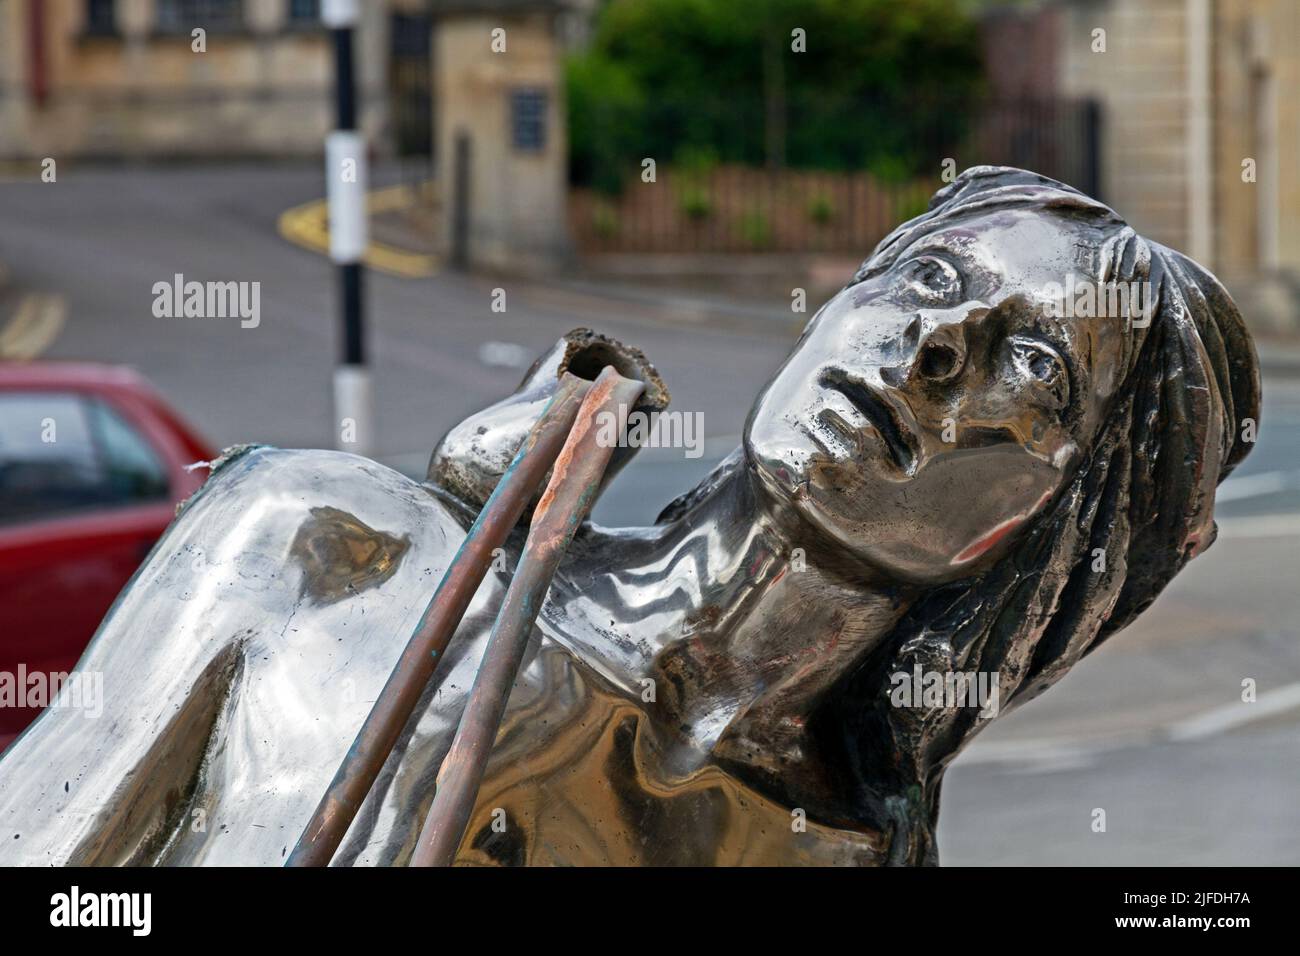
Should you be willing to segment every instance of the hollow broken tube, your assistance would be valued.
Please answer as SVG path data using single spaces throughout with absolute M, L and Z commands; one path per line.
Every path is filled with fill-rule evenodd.
M 494 550 L 502 545 L 558 456 L 591 383 L 565 371 L 554 394 L 479 513 L 336 774 L 285 864 L 292 867 L 328 865 L 399 737 L 491 563 Z
M 645 387 L 643 382 L 622 377 L 611 367 L 606 367 L 589 390 L 532 520 L 521 559 L 502 604 L 452 744 L 439 771 L 435 795 L 410 862 L 412 866 L 448 866 L 452 862 L 462 840 L 474 806 L 485 768 L 534 624 L 558 564 L 593 503 L 614 448 L 613 442 L 600 440 L 602 416 L 613 414 L 620 422 L 619 407 L 633 405 Z

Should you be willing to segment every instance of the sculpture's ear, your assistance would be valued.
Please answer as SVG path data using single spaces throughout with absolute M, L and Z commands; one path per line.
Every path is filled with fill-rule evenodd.
M 531 428 L 554 393 L 561 375 L 567 371 L 592 381 L 606 365 L 612 365 L 622 376 L 640 379 L 647 386 L 635 409 L 650 414 L 666 409 L 670 396 L 659 375 L 640 350 L 581 327 L 566 334 L 531 366 L 515 393 L 453 427 L 436 446 L 428 467 L 427 478 L 476 510 L 485 502 Z M 617 448 L 604 478 L 606 484 L 635 452 L 634 448 Z M 534 497 L 525 514 L 526 518 L 538 496 Z

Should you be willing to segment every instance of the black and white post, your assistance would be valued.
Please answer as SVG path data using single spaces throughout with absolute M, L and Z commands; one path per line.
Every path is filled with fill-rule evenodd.
M 366 145 L 358 126 L 353 37 L 359 9 L 359 0 L 322 0 L 321 18 L 332 34 L 335 53 L 336 99 L 336 125 L 325 141 L 330 253 L 339 270 L 342 325 L 342 356 L 334 377 L 336 444 L 341 449 L 368 456 L 373 450 L 373 407 L 371 381 L 365 359 L 363 313 L 363 256 L 368 243 L 366 205 Z

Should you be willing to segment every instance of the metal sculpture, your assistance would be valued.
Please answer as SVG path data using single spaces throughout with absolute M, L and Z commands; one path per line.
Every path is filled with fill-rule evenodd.
M 979 166 L 936 194 L 928 211 L 887 236 L 846 287 L 820 310 L 750 413 L 742 446 L 647 529 L 581 528 L 559 565 L 526 649 L 454 860 L 464 864 L 917 864 L 937 862 L 934 831 L 943 769 L 995 714 L 1035 696 L 1149 605 L 1178 570 L 1213 541 L 1213 489 L 1249 451 L 1259 412 L 1258 364 L 1238 311 L 1215 278 L 1182 255 L 1139 237 L 1109 208 L 1061 184 L 1025 171 Z M 663 409 L 667 391 L 638 352 L 585 332 L 570 335 L 533 367 L 517 394 L 459 425 L 438 446 L 423 485 L 353 455 L 254 448 L 232 451 L 179 517 L 112 611 L 79 666 L 103 672 L 107 701 L 100 721 L 52 708 L 0 760 L 0 863 L 283 863 L 345 759 L 471 525 L 567 372 L 588 379 L 607 364 L 645 385 L 639 409 Z M 479 589 L 333 857 L 335 866 L 410 861 L 511 574 L 493 569 Z M 896 693 L 908 675 L 991 678 L 997 703 Z M 1096 308 L 1097 294 L 1118 286 L 1150 290 L 1116 308 Z M 1061 288 L 1093 288 L 1092 309 L 1058 308 Z M 519 528 L 503 545 L 513 564 L 524 546 Z
M 398 662 L 288 861 L 289 865 L 316 866 L 328 864 L 399 737 L 489 567 L 493 556 L 520 518 L 537 487 L 556 460 L 588 389 L 588 383 L 566 372 L 561 374 L 558 388 L 489 497 L 469 531 Z

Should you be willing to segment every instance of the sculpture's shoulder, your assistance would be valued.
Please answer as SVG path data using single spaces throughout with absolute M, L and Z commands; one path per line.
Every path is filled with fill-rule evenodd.
M 390 524 L 418 517 L 423 520 L 435 519 L 435 524 L 453 533 L 464 526 L 433 489 L 373 460 L 344 452 L 314 449 L 285 449 L 261 445 L 244 445 L 228 449 L 212 464 L 209 480 L 178 509 L 178 524 L 194 515 L 210 516 L 221 512 L 228 518 L 253 508 L 260 520 L 270 515 L 289 516 L 324 507 L 367 514 Z
M 464 535 L 461 519 L 429 488 L 371 460 L 340 452 L 248 446 L 231 450 L 214 464 L 208 482 L 188 500 L 103 624 L 101 637 L 126 615 L 137 625 L 155 617 L 173 621 L 172 636 L 179 637 L 188 628 L 192 636 L 228 640 L 237 617 L 284 621 L 288 612 L 297 615 L 299 627 L 311 617 L 333 618 L 330 609 L 346 602 L 346 618 L 339 627 L 356 629 L 368 613 L 371 627 L 380 625 L 380 618 L 399 618 L 429 595 Z
M 464 524 L 431 489 L 369 459 L 335 451 L 291 450 L 257 446 L 236 449 L 215 463 L 209 480 L 181 509 L 177 520 L 165 535 L 145 570 L 159 571 L 157 557 L 170 564 L 189 558 L 188 573 L 197 577 L 225 568 L 232 576 L 226 585 L 252 591 L 289 592 L 308 603 L 325 603 L 362 594 L 398 576 L 430 577 L 437 568 L 411 568 L 422 560 L 440 559 L 454 552 L 464 534 Z

